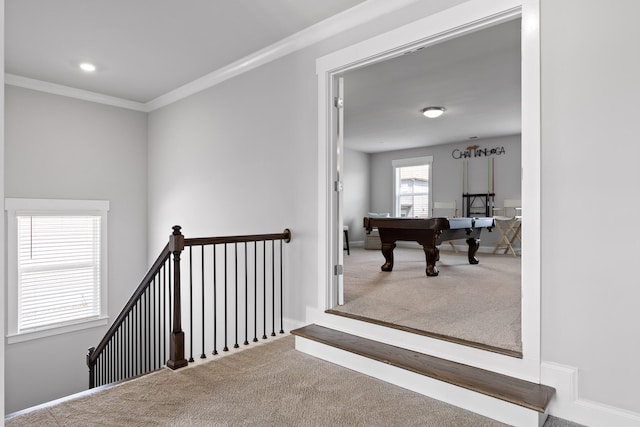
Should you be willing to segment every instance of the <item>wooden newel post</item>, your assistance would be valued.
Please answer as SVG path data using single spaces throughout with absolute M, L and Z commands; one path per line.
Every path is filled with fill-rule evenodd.
M 184 358 L 184 333 L 181 327 L 181 310 L 180 273 L 180 255 L 184 247 L 184 236 L 180 233 L 181 227 L 177 225 L 173 227 L 173 232 L 170 237 L 169 248 L 173 255 L 174 287 L 173 310 L 173 327 L 171 332 L 170 341 L 169 359 L 166 364 L 170 369 L 177 369 L 188 365 L 188 361 Z

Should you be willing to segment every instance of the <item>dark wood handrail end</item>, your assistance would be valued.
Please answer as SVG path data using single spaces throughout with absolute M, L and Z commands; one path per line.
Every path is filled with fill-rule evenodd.
M 284 234 L 287 236 L 285 237 L 287 238 L 283 239 L 285 243 L 289 243 L 291 240 L 292 234 L 290 229 L 286 228 L 285 227 Z
M 92 356 L 95 350 L 95 347 L 90 347 L 87 352 L 86 358 L 86 362 L 88 367 L 91 367 L 93 363 L 92 358 Z

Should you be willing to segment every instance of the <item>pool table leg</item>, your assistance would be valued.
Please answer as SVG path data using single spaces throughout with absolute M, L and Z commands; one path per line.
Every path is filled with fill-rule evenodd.
M 437 246 L 423 245 L 423 249 L 426 257 L 427 268 L 426 269 L 426 276 L 438 276 L 439 272 L 435 264 L 439 259 L 439 249 Z
M 480 239 L 476 238 L 470 238 L 466 240 L 469 247 L 468 252 L 468 259 L 470 264 L 478 264 L 479 262 L 478 257 L 477 259 L 476 254 L 478 250 L 480 242 Z
M 392 271 L 394 263 L 393 251 L 396 246 L 395 242 L 391 243 L 386 243 L 382 242 L 382 246 L 381 247 L 382 253 L 385 258 L 385 263 L 381 267 L 381 271 Z

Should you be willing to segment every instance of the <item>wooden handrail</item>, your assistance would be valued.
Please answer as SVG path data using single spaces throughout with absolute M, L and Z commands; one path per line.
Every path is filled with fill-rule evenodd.
M 285 229 L 283 233 L 265 234 L 244 235 L 234 236 L 217 237 L 195 238 L 184 238 L 184 246 L 195 246 L 215 244 L 261 241 L 278 240 L 282 240 L 286 243 L 289 243 L 291 239 L 291 232 L 289 229 Z

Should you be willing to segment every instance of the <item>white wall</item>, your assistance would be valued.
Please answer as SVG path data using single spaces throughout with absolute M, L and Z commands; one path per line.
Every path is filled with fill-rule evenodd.
M 453 150 L 464 150 L 471 145 L 479 145 L 481 149 L 504 148 L 504 154 L 487 157 L 473 157 L 468 159 L 469 185 L 469 193 L 487 193 L 487 159 L 494 159 L 495 203 L 496 207 L 502 207 L 504 199 L 519 199 L 521 195 L 520 177 L 521 173 L 521 143 L 520 136 L 500 137 L 454 143 L 414 149 L 393 151 L 371 154 L 371 202 L 370 211 L 393 213 L 393 160 L 427 156 L 433 156 L 432 191 L 433 201 L 447 201 L 456 200 L 459 214 L 463 215 L 462 182 L 462 160 L 453 157 Z M 500 237 L 497 232 L 483 232 L 481 236 L 481 246 L 493 247 Z
M 344 149 L 344 166 L 342 178 L 344 186 L 343 201 L 343 224 L 349 226 L 349 242 L 358 244 L 364 242 L 363 218 L 370 210 L 370 155 L 354 150 Z
M 5 165 L 6 197 L 21 198 L 103 199 L 111 201 L 108 217 L 108 302 L 110 321 L 116 317 L 145 273 L 147 240 L 146 229 L 147 119 L 146 114 L 10 86 L 6 86 L 6 160 Z M 106 331 L 106 326 L 21 343 L 7 344 L 5 350 L 6 378 L 6 409 L 8 413 L 86 389 L 88 385 L 88 369 L 85 363 L 85 356 L 88 348 L 97 344 Z
M 640 4 L 637 0 L 619 0 L 612 2 L 573 0 L 541 0 L 542 94 L 542 359 L 579 368 L 579 394 L 581 398 L 640 413 L 640 401 L 637 385 L 640 381 L 640 320 L 637 251 L 632 222 L 640 180 L 638 128 L 640 89 L 640 52 L 638 48 Z

